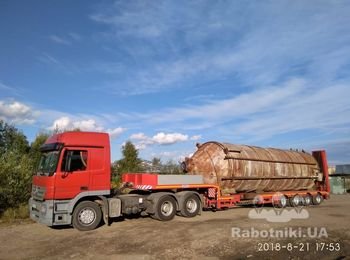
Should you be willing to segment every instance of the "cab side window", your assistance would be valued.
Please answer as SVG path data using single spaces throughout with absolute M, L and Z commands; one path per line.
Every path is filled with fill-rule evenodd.
M 87 168 L 87 164 L 88 152 L 85 150 L 66 150 L 64 154 L 63 160 L 62 163 L 61 171 L 66 172 L 81 171 L 85 171 Z

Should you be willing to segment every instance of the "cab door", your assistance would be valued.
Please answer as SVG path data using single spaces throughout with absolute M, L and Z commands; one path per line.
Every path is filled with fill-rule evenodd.
M 75 197 L 82 192 L 89 191 L 90 187 L 90 162 L 89 153 L 88 149 L 84 148 L 78 148 L 64 148 L 61 154 L 60 159 L 60 163 L 57 168 L 55 179 L 55 199 L 71 199 Z

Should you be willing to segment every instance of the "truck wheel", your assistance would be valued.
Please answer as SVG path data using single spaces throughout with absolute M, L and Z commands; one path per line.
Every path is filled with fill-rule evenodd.
M 312 196 L 310 195 L 306 195 L 304 198 L 304 205 L 306 206 L 310 206 L 312 203 Z
M 94 202 L 90 201 L 84 201 L 80 203 L 79 203 L 73 212 L 73 219 L 72 221 L 73 227 L 81 231 L 87 231 L 95 229 L 100 223 L 101 222 L 102 214 L 101 210 L 98 204 Z
M 185 217 L 195 217 L 200 212 L 201 204 L 199 198 L 195 194 L 191 194 L 185 198 L 181 209 L 181 215 Z
M 312 202 L 314 205 L 318 205 L 322 203 L 323 199 L 322 195 L 318 194 L 314 196 L 313 195 Z
M 154 217 L 159 220 L 164 221 L 168 221 L 174 218 L 175 215 L 177 210 L 176 209 L 176 203 L 175 199 L 172 196 L 166 195 L 164 196 L 163 196 L 157 201 L 155 213 Z

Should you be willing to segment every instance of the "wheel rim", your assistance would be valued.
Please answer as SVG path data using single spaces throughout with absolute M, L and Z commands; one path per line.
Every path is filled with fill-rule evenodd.
M 287 198 L 283 195 L 274 195 L 272 198 L 272 203 L 273 207 L 282 208 L 286 207 L 287 203 Z
M 174 207 L 172 203 L 168 201 L 166 201 L 161 205 L 161 209 L 162 215 L 166 216 L 170 216 L 172 214 Z
M 305 202 L 306 205 L 310 205 L 311 204 L 311 200 L 310 196 L 307 196 L 304 198 Z
M 280 206 L 284 208 L 285 206 L 286 208 L 287 202 L 287 198 L 285 196 L 281 196 L 280 199 Z
M 297 206 L 300 204 L 301 200 L 299 196 L 297 194 L 293 199 L 293 204 Z
M 264 205 L 264 198 L 260 195 L 256 195 L 258 196 L 255 196 L 253 200 L 253 204 L 255 208 L 262 208 Z
M 198 206 L 196 200 L 194 199 L 189 199 L 186 203 L 186 208 L 189 213 L 193 213 L 196 212 Z
M 321 203 L 322 199 L 320 195 L 317 195 L 316 197 L 316 201 L 319 205 Z
M 96 217 L 96 214 L 94 210 L 90 208 L 83 208 L 85 209 L 81 210 L 78 216 L 78 219 L 80 223 L 86 226 L 91 225 L 94 221 Z

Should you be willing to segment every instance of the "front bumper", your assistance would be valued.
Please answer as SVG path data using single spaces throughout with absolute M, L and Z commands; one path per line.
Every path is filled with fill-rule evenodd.
M 54 202 L 53 200 L 41 201 L 37 201 L 32 198 L 29 199 L 29 204 L 30 218 L 34 221 L 48 226 L 52 226 L 54 218 L 53 219 L 54 209 Z

